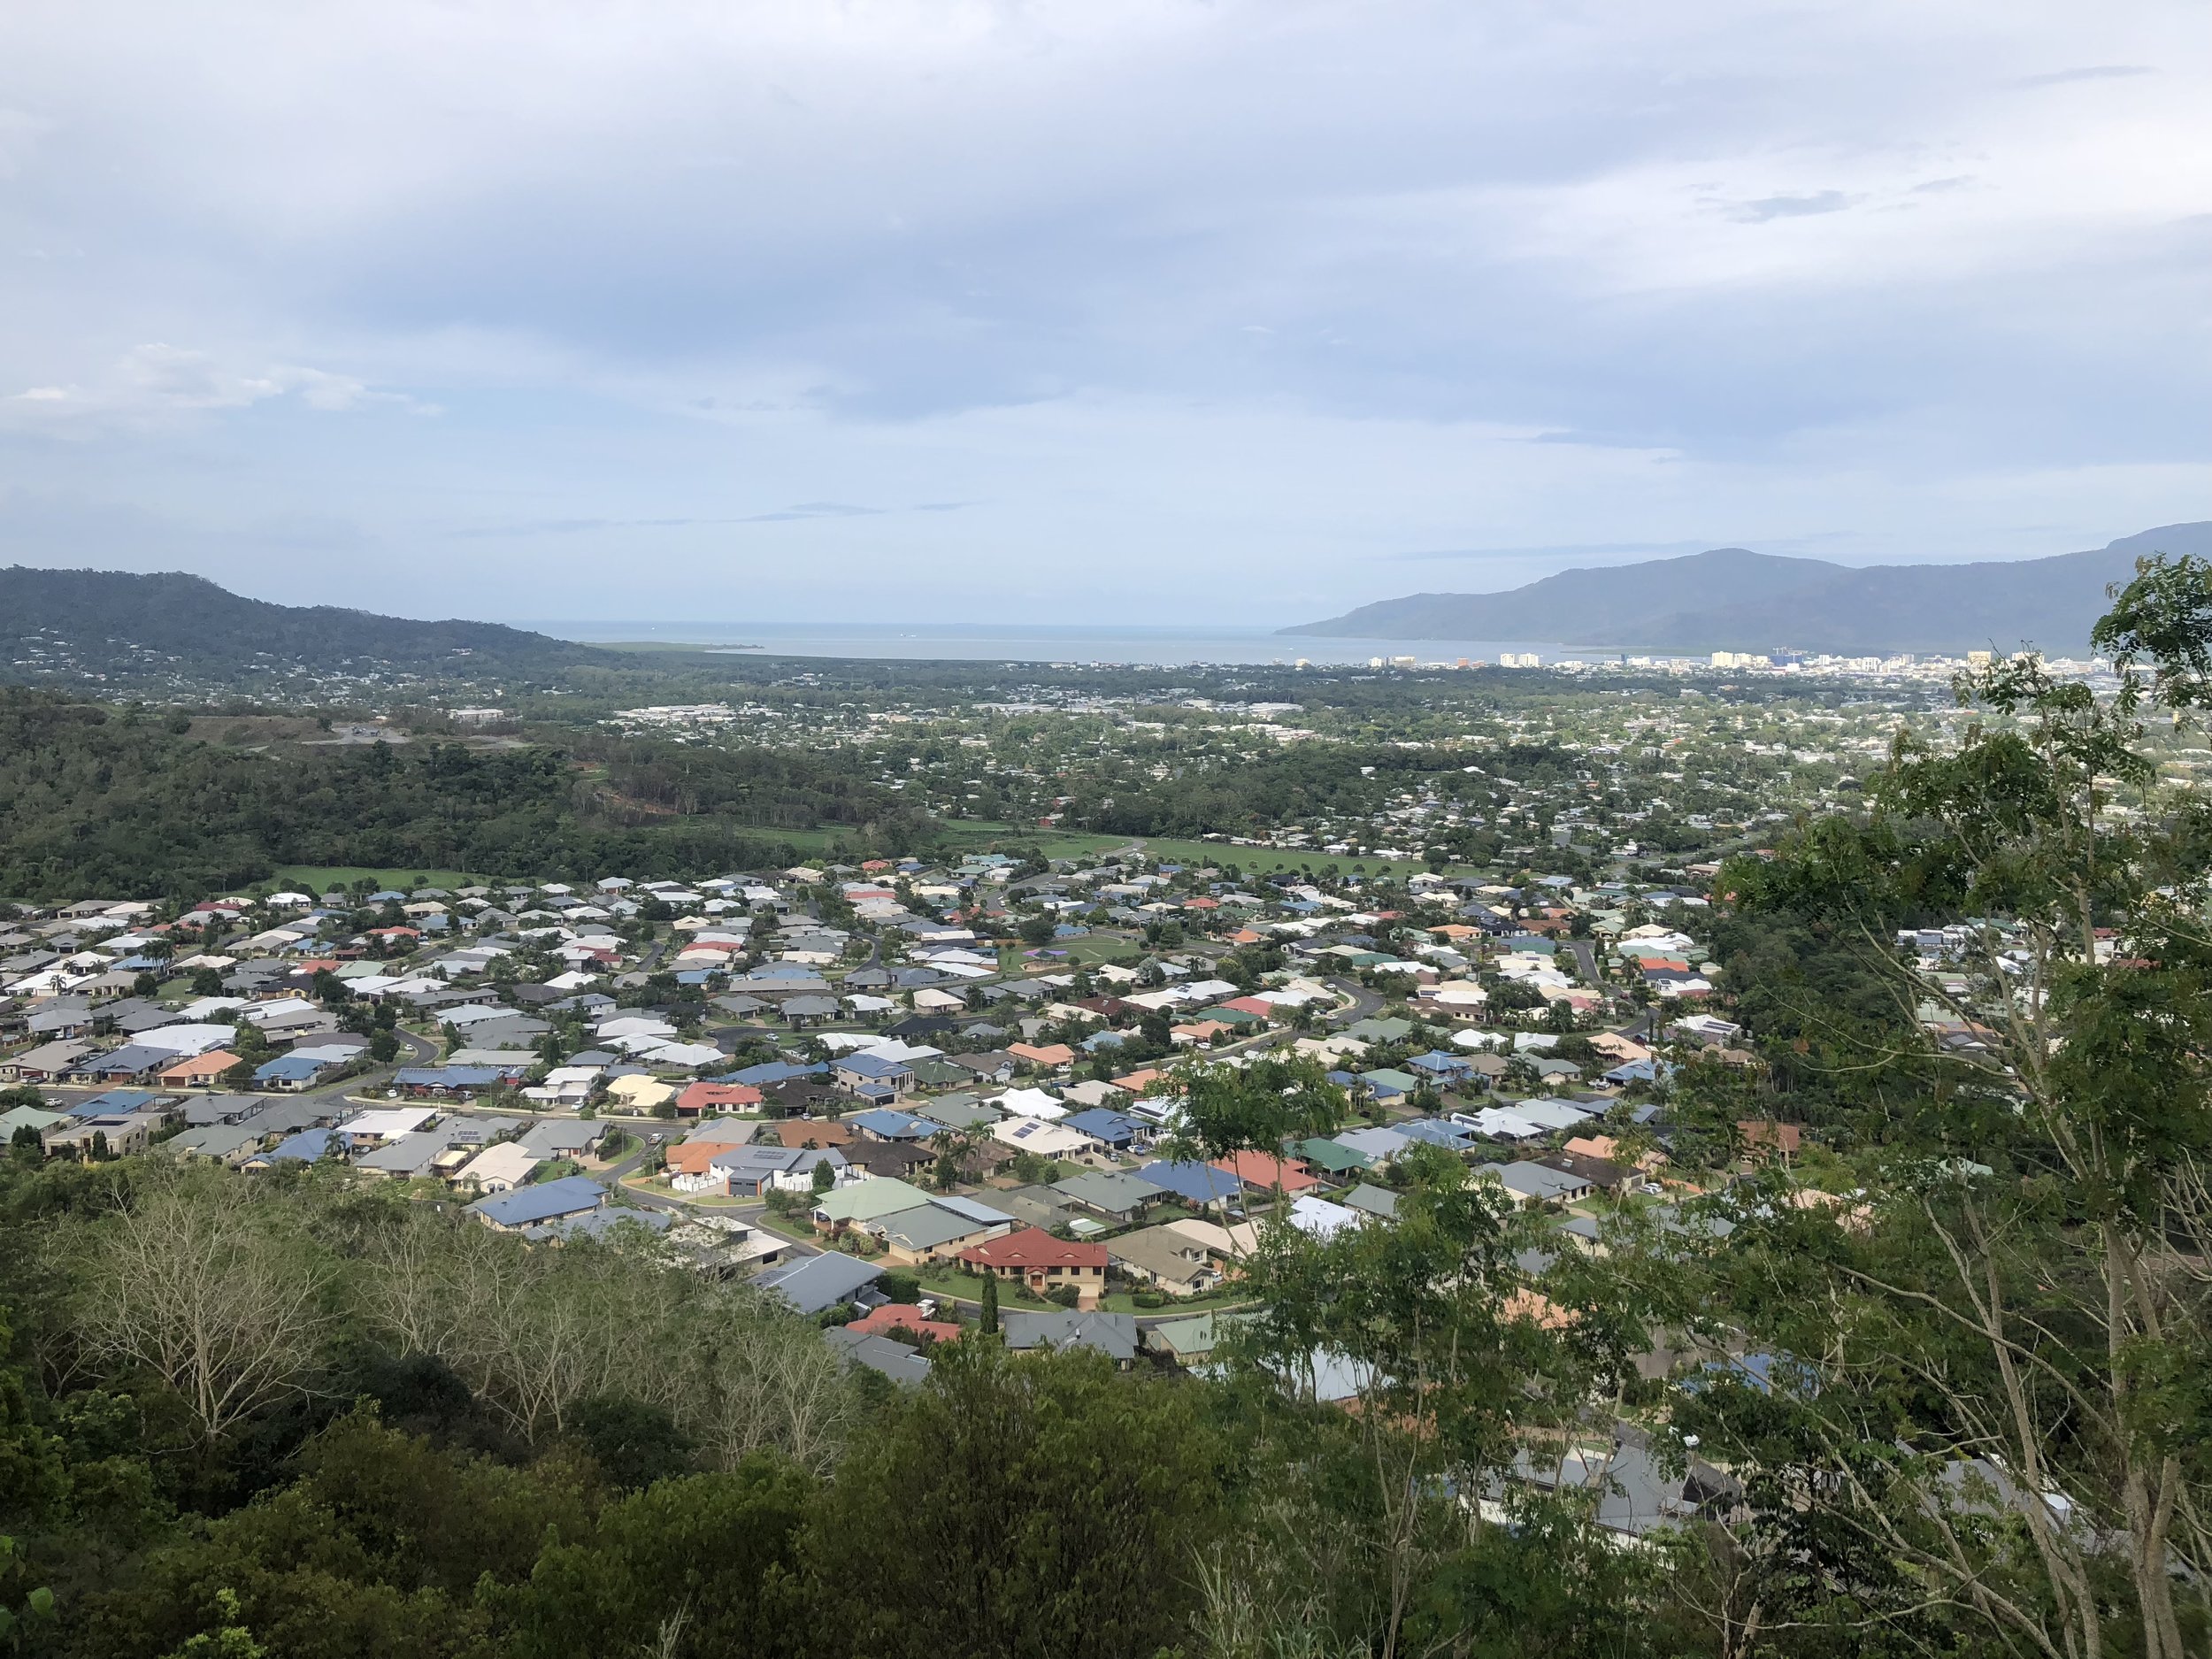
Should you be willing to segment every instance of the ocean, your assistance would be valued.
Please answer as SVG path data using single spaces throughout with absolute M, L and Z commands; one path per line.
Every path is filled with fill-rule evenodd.
M 559 619 L 513 624 L 574 641 L 682 643 L 726 652 L 757 646 L 762 655 L 927 661 L 994 661 L 1108 665 L 1289 665 L 1302 659 L 1318 664 L 1365 664 L 1374 658 L 1415 657 L 1420 664 L 1497 661 L 1502 653 L 1534 653 L 1549 662 L 1569 653 L 1556 643 L 1518 641 L 1399 641 L 1286 636 L 1263 629 L 1003 626 L 965 624 L 862 625 L 845 623 L 727 624 L 695 621 Z

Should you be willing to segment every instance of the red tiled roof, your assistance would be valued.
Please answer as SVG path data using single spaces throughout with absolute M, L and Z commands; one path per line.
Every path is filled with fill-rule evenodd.
M 957 1324 L 926 1319 L 917 1304 L 886 1304 L 851 1322 L 848 1328 L 858 1333 L 891 1335 L 901 1329 L 941 1341 L 958 1340 L 963 1328 Z
M 1298 1193 L 1321 1185 L 1318 1181 L 1294 1164 L 1288 1164 L 1275 1156 L 1248 1149 L 1215 1161 L 1211 1166 L 1235 1176 L 1248 1185 L 1270 1190 L 1279 1184 L 1286 1193 Z
M 1105 1245 L 1075 1243 L 1057 1238 L 1041 1229 L 1032 1226 L 988 1242 L 964 1248 L 958 1255 L 961 1261 L 994 1267 L 1046 1268 L 1088 1267 L 1104 1269 L 1109 1255 Z
M 749 1085 L 695 1082 L 685 1087 L 678 1096 L 675 1104 L 680 1111 L 703 1111 L 707 1110 L 748 1108 L 761 1104 L 763 1098 L 758 1089 Z

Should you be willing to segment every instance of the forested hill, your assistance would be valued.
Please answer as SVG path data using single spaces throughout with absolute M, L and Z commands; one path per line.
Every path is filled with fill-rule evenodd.
M 544 672 L 604 660 L 607 653 L 497 623 L 421 621 L 329 606 L 295 607 L 242 597 L 196 575 L 0 566 L 0 678 L 21 683 L 102 676 L 146 680 L 170 672 L 195 680 L 263 679 L 273 674 L 363 679 L 378 675 L 465 680 Z
M 187 718 L 111 710 L 45 693 L 0 687 L 0 745 L 8 786 L 0 792 L 0 898 L 199 896 L 254 881 L 287 864 L 455 869 L 489 875 L 657 877 L 787 862 L 787 832 L 827 826 L 856 850 L 921 840 L 927 820 L 829 756 L 780 749 L 670 750 L 649 742 L 579 733 L 565 745 L 480 749 L 430 741 L 257 753 L 193 739 Z
M 2101 549 L 2032 560 L 1849 568 L 1820 560 L 1778 557 L 1733 548 L 1600 570 L 1570 570 L 1514 590 L 1490 594 L 1421 594 L 1365 605 L 1339 618 L 1282 631 L 1324 637 L 1559 642 L 1571 645 L 1672 651 L 1797 649 L 1853 655 L 2038 648 L 2058 652 L 2085 647 L 2091 625 L 2105 611 L 2107 586 L 2131 579 L 2136 558 L 2155 554 L 2212 556 L 2212 521 L 2170 525 L 2116 541 Z

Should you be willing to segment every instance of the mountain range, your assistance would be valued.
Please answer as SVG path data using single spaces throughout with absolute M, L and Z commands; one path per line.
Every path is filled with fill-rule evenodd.
M 2158 552 L 2212 557 L 2212 521 L 2169 525 L 2116 541 L 2101 549 L 2031 560 L 1854 567 L 1732 548 L 1601 569 L 1571 569 L 1515 589 L 1490 594 L 1419 594 L 1364 605 L 1336 618 L 1280 630 L 1289 635 L 1472 641 L 1555 641 L 1579 646 L 1671 651 L 1795 649 L 1849 655 L 2038 648 L 2056 652 L 2085 648 L 2092 625 L 2107 607 L 2106 588 L 2131 578 L 2136 558 Z
M 150 573 L 0 566 L 0 680 L 36 681 L 54 672 L 142 679 L 170 673 L 197 677 L 248 677 L 289 670 L 357 678 L 393 673 L 465 680 L 614 660 L 588 647 L 497 624 L 457 620 L 422 621 L 330 606 L 294 607 L 239 596 L 201 577 L 179 572 Z

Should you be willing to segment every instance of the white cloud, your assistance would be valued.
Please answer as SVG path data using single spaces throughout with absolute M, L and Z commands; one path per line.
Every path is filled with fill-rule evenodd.
M 435 407 L 400 393 L 379 390 L 353 377 L 295 365 L 274 365 L 257 373 L 242 373 L 227 367 L 208 353 L 156 342 L 131 349 L 92 385 L 36 386 L 24 388 L 5 401 L 31 419 L 88 426 L 112 423 L 149 424 L 191 415 L 245 409 L 271 400 L 291 398 L 308 410 L 332 414 L 381 405 L 419 413 L 435 413 Z

